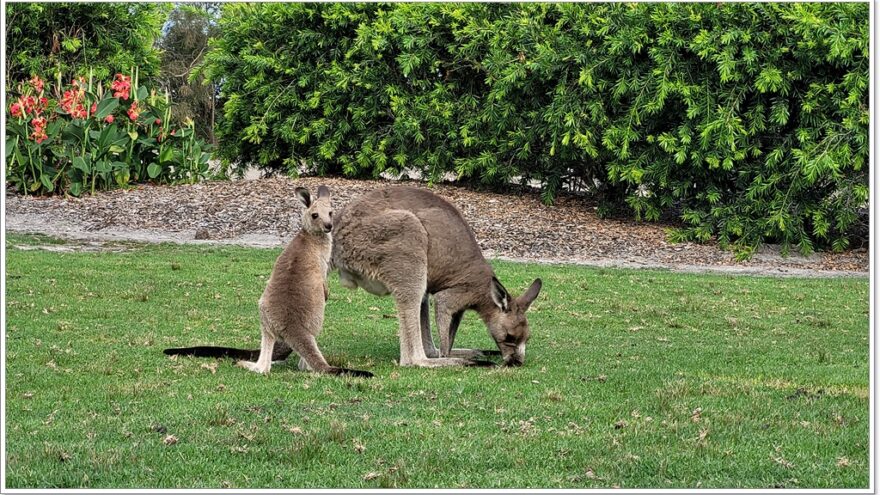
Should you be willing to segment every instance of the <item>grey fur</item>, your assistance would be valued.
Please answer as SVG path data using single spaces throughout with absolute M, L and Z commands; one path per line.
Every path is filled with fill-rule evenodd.
M 332 251 L 332 265 L 338 269 L 342 285 L 351 288 L 359 287 L 376 295 L 392 294 L 398 308 L 401 365 L 426 367 L 474 364 L 473 360 L 489 353 L 485 351 L 451 348 L 464 310 L 475 310 L 487 326 L 506 364 L 522 365 L 529 332 L 525 312 L 541 290 L 541 280 L 536 280 L 523 298 L 512 298 L 494 276 L 493 270 L 483 256 L 473 232 L 455 206 L 432 192 L 410 187 L 389 187 L 370 192 L 352 201 L 334 218 L 334 241 Z M 434 294 L 437 325 L 442 346 L 438 351 L 431 341 L 427 312 L 427 294 Z

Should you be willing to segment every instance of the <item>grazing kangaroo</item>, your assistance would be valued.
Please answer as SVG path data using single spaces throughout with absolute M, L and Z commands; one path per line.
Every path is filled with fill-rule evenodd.
M 393 295 L 398 310 L 401 365 L 426 367 L 481 364 L 473 360 L 491 352 L 468 349 L 453 349 L 452 345 L 464 310 L 475 310 L 486 325 L 506 365 L 515 366 L 523 364 L 526 344 L 530 335 L 525 312 L 541 291 L 541 279 L 536 279 L 522 297 L 513 298 L 495 277 L 492 268 L 483 256 L 473 232 L 455 206 L 430 191 L 409 187 L 390 187 L 372 191 L 352 201 L 334 218 L 334 242 L 331 262 L 339 271 L 341 285 L 351 288 L 360 287 L 375 295 Z M 429 324 L 428 295 L 434 295 L 441 345 L 439 353 L 433 342 Z
M 293 349 L 300 357 L 299 368 L 324 373 L 371 377 L 373 373 L 330 366 L 317 346 L 316 338 L 322 329 L 325 305 L 329 294 L 326 279 L 329 269 L 332 241 L 332 212 L 329 188 L 320 185 L 317 197 L 313 200 L 308 190 L 296 187 L 295 194 L 306 207 L 302 219 L 302 229 L 287 246 L 278 258 L 259 303 L 261 322 L 261 348 L 253 363 L 256 352 L 218 347 L 197 347 L 165 350 L 165 354 L 190 354 L 200 356 L 224 356 L 246 358 L 239 365 L 257 373 L 269 373 L 272 361 L 286 358 Z M 276 342 L 283 343 L 275 353 Z

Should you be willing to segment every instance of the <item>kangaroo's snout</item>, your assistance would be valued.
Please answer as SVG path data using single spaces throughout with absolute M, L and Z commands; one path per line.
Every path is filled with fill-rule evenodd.
M 502 354 L 502 358 L 505 366 L 514 367 L 518 367 L 524 365 L 525 355 L 525 344 L 522 343 L 515 347 L 501 345 L 500 348 Z
M 324 223 L 324 231 L 327 232 L 331 232 L 332 228 L 332 223 Z

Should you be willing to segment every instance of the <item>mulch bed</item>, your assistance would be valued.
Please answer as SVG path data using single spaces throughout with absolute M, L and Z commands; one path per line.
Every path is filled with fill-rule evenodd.
M 736 263 L 731 252 L 720 250 L 715 244 L 667 243 L 665 231 L 673 225 L 600 218 L 596 215 L 596 203 L 577 195 L 561 196 L 552 207 L 542 204 L 538 193 L 499 194 L 475 191 L 451 185 L 437 185 L 432 189 L 458 206 L 472 226 L 486 255 L 532 260 L 570 262 L 616 262 L 663 266 L 681 265 L 715 267 L 723 266 L 868 272 L 868 249 L 860 249 L 839 253 L 819 253 L 806 257 L 793 253 L 785 258 L 778 255 L 778 248 L 766 246 L 750 261 Z M 292 179 L 279 177 L 254 180 L 214 181 L 194 185 L 166 186 L 142 186 L 129 190 L 118 190 L 80 198 L 51 197 L 47 198 L 24 197 L 7 192 L 6 215 L 37 214 L 79 225 L 92 232 L 118 228 L 150 232 L 191 232 L 194 238 L 233 239 L 246 234 L 270 234 L 289 239 L 299 227 L 300 205 L 293 193 L 295 187 L 302 186 L 315 190 L 318 184 L 326 184 L 332 191 L 335 208 L 341 208 L 354 197 L 373 189 L 390 185 L 388 181 L 360 181 L 336 178 L 306 178 Z M 415 187 L 428 187 L 422 183 L 410 182 Z

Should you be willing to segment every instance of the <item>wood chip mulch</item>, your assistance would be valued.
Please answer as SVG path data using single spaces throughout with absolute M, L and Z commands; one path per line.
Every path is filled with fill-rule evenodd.
M 795 253 L 783 258 L 775 246 L 766 246 L 748 262 L 736 262 L 730 252 L 721 250 L 714 244 L 668 243 L 664 232 L 673 225 L 597 218 L 595 202 L 576 195 L 561 196 L 552 207 L 542 204 L 538 193 L 500 194 L 475 191 L 452 185 L 437 185 L 432 189 L 458 206 L 472 226 L 487 257 L 504 257 L 529 260 L 639 266 L 742 267 L 779 272 L 789 270 L 818 270 L 868 273 L 868 250 L 863 248 L 840 253 L 818 253 L 805 257 Z M 100 232 L 107 229 L 145 233 L 177 232 L 192 240 L 197 237 L 215 240 L 236 239 L 249 234 L 279 236 L 279 243 L 288 240 L 299 227 L 300 205 L 293 193 L 295 187 L 302 186 L 315 190 L 318 184 L 326 184 L 332 191 L 335 208 L 341 208 L 354 197 L 373 189 L 391 184 L 387 181 L 359 181 L 336 178 L 278 178 L 206 182 L 194 185 L 166 186 L 142 186 L 129 190 L 119 190 L 78 198 L 49 197 L 43 198 L 27 197 L 6 193 L 7 224 L 18 215 L 35 215 L 48 221 L 74 225 L 87 232 Z M 422 183 L 408 182 L 416 187 L 428 187 Z

